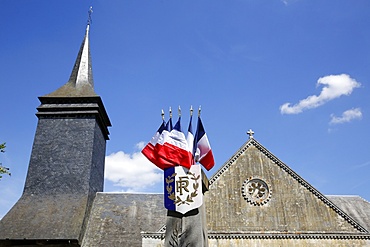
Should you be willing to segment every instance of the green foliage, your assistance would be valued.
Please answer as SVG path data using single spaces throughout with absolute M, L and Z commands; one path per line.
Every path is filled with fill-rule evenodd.
M 9 171 L 9 168 L 2 166 L 2 163 L 0 163 L 0 179 L 2 178 L 2 174 L 12 175 L 11 174 Z M 5 144 L 7 143 L 4 143 L 0 144 L 0 152 L 3 153 L 5 152 L 6 145 Z
M 7 143 L 4 143 L 0 144 L 0 152 L 5 152 L 5 146 L 6 148 L 5 144 Z

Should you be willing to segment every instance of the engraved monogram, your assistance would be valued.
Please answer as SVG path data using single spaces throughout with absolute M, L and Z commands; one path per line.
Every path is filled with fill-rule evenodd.
M 195 173 L 188 171 L 185 176 L 176 177 L 177 174 L 175 173 L 166 177 L 165 182 L 166 180 L 166 185 L 167 197 L 171 200 L 178 206 L 184 204 L 190 205 L 195 197 L 198 196 L 198 192 L 200 175 L 197 176 Z M 173 181 L 174 183 L 176 188 L 172 187 Z M 177 192 L 175 196 L 175 191 Z

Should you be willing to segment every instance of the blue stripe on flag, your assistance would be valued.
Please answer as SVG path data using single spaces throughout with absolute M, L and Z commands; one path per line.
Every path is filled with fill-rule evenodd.
M 194 156 L 195 154 L 197 149 L 197 145 L 200 139 L 205 135 L 205 131 L 200 117 L 198 117 L 197 127 L 196 132 L 194 139 L 193 154 Z
M 171 167 L 164 170 L 164 200 L 165 208 L 168 208 L 166 209 L 174 211 L 176 210 L 175 199 L 175 175 L 176 175 L 175 171 L 175 167 Z

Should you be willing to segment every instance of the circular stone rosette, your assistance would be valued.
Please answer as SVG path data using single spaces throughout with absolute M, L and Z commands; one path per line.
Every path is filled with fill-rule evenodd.
M 266 182 L 262 179 L 258 177 L 251 177 L 249 178 L 243 182 L 242 189 L 242 194 L 245 200 L 251 204 L 252 205 L 256 206 L 260 206 L 265 204 L 270 200 L 271 196 L 271 186 L 269 186 L 267 182 Z

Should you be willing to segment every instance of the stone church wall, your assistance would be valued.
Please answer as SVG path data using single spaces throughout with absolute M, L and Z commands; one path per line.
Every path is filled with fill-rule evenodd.
M 246 239 L 209 239 L 209 247 L 264 247 L 262 246 L 271 247 L 293 247 L 297 246 L 302 247 L 318 247 L 316 246 L 325 247 L 366 247 L 370 246 L 370 241 L 363 239 L 324 239 L 320 238 L 304 239 L 263 239 L 250 238 Z M 156 238 L 151 238 L 147 237 L 142 239 L 142 247 L 164 247 L 164 240 Z
M 370 240 L 365 240 L 357 239 L 359 240 L 336 239 L 209 239 L 209 247 L 260 247 L 264 246 L 271 247 L 291 247 L 295 246 L 304 247 L 318 247 L 316 246 L 325 247 L 354 247 L 352 246 L 361 247 L 370 246 Z

